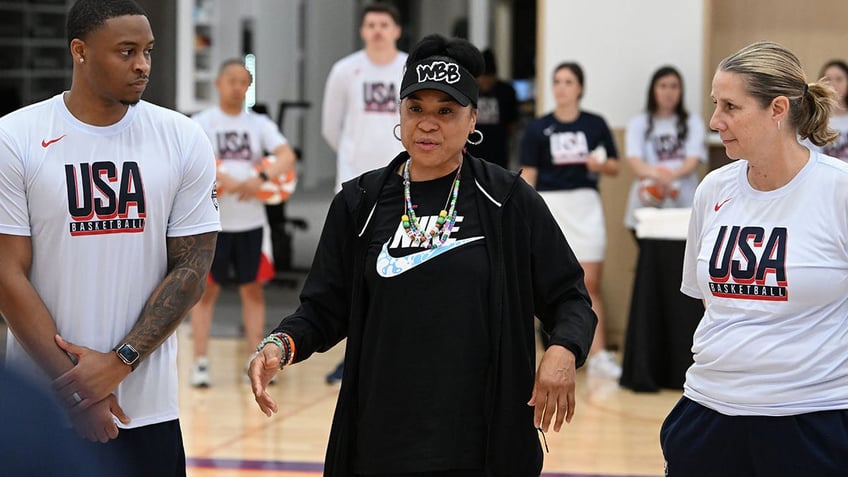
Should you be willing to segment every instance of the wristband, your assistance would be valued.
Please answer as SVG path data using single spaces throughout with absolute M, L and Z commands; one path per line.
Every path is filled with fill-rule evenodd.
M 281 354 L 285 354 L 283 344 L 279 337 L 275 335 L 269 335 L 261 341 L 257 347 L 256 351 L 260 353 L 266 344 L 272 343 L 278 346 L 281 352 Z
M 267 344 L 272 343 L 279 347 L 281 354 L 280 369 L 282 369 L 293 361 L 294 357 L 294 348 L 292 340 L 287 334 L 281 333 L 272 334 L 263 339 L 257 347 L 256 352 L 260 353 Z
M 286 354 L 285 365 L 288 365 L 294 362 L 296 355 L 296 348 L 293 340 L 288 334 L 284 333 L 275 333 L 281 340 L 286 348 Z

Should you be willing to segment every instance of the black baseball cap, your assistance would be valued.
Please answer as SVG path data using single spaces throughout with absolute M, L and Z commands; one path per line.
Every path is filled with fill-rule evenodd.
M 432 56 L 407 66 L 401 83 L 400 100 L 417 91 L 428 89 L 441 91 L 449 95 L 462 106 L 466 106 L 470 103 L 476 108 L 479 94 L 477 83 L 473 75 L 454 59 L 443 56 Z

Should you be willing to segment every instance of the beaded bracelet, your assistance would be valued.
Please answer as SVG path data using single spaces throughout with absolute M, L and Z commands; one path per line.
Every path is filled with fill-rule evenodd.
M 278 346 L 280 350 L 281 354 L 285 355 L 284 347 L 283 343 L 278 336 L 274 335 L 269 335 L 262 340 L 257 347 L 256 352 L 260 353 L 266 344 L 272 343 Z
M 275 333 L 277 334 L 272 334 L 263 339 L 257 347 L 256 352 L 260 353 L 264 346 L 270 343 L 272 343 L 279 347 L 282 357 L 280 363 L 280 369 L 282 369 L 294 360 L 294 344 L 290 337 L 284 333 Z
M 296 348 L 293 340 L 288 334 L 284 333 L 276 333 L 276 336 L 279 337 L 286 347 L 285 363 L 284 366 L 291 364 L 294 360 L 296 355 Z

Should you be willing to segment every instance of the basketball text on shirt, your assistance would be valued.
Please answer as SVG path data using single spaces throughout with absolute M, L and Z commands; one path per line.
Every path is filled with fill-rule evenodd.
M 548 133 L 551 158 L 554 165 L 562 165 L 580 163 L 585 163 L 589 152 L 588 139 L 583 131 L 567 131 L 565 132 L 552 132 Z
M 477 125 L 494 125 L 500 123 L 500 110 L 498 100 L 492 97 L 481 97 L 478 101 L 478 114 Z
M 654 146 L 656 150 L 657 158 L 659 161 L 672 160 L 679 160 L 684 158 L 684 145 L 677 135 L 667 134 L 659 135 L 654 138 Z
M 216 148 L 219 155 L 219 159 L 240 159 L 249 161 L 252 160 L 252 155 L 250 141 L 250 136 L 248 132 L 230 131 L 216 133 Z
M 138 162 L 124 162 L 118 176 L 118 165 L 112 162 L 94 162 L 96 163 L 66 164 L 65 169 L 68 203 L 68 210 L 72 220 L 69 224 L 69 231 L 72 236 L 120 233 L 136 233 L 144 231 L 146 213 L 144 189 Z
M 366 112 L 384 112 L 393 113 L 397 112 L 398 99 L 398 94 L 394 83 L 377 81 L 378 82 L 363 82 L 363 99 Z
M 710 281 L 709 286 L 711 293 L 717 297 L 740 299 L 777 301 L 787 301 L 786 252 L 788 233 L 786 227 L 776 227 L 768 233 L 765 228 L 756 226 L 732 226 L 728 232 L 728 225 L 723 225 L 720 229 L 714 245 L 709 264 Z

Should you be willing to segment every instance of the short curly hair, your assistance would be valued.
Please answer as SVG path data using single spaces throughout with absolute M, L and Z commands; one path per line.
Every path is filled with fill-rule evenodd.
M 139 4 L 132 0 L 79 0 L 72 6 L 67 17 L 66 30 L 68 45 L 75 38 L 85 40 L 86 36 L 99 28 L 108 20 L 112 18 L 127 15 L 140 15 L 147 16 L 147 14 Z

